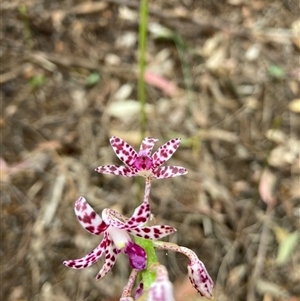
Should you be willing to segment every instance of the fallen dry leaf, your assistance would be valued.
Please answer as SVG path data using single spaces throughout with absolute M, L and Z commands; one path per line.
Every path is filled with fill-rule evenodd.
M 259 193 L 261 198 L 263 202 L 267 204 L 267 206 L 273 208 L 276 204 L 276 199 L 274 195 L 274 190 L 277 179 L 274 173 L 273 173 L 268 169 L 266 167 L 262 173 L 259 184 Z
M 299 99 L 295 99 L 289 103 L 289 106 L 288 106 L 291 111 L 295 113 L 300 113 L 300 97 Z
M 161 90 L 166 94 L 170 96 L 172 96 L 176 95 L 178 89 L 176 85 L 170 81 L 165 78 L 150 71 L 146 71 L 145 74 L 145 81 L 149 84 Z

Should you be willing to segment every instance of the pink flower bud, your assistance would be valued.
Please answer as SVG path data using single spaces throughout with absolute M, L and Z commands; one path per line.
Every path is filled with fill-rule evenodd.
M 165 242 L 159 241 L 154 242 L 154 246 L 159 249 L 169 250 L 181 253 L 188 257 L 190 261 L 188 265 L 188 272 L 189 278 L 192 284 L 197 291 L 203 296 L 207 298 L 212 298 L 212 292 L 214 284 L 206 269 L 204 265 L 198 258 L 195 252 L 185 247 L 182 247 L 172 243 Z
M 154 270 L 156 273 L 156 280 L 151 285 L 148 292 L 146 301 L 175 301 L 173 293 L 173 286 L 168 277 L 168 273 L 166 269 L 163 265 L 158 265 L 151 266 L 151 270 Z
M 214 285 L 214 284 L 205 267 L 203 263 L 197 258 L 197 260 L 194 260 L 189 263 L 188 268 L 188 272 L 189 278 L 192 284 L 195 288 L 201 295 L 205 297 L 210 298 L 212 297 L 212 292 Z

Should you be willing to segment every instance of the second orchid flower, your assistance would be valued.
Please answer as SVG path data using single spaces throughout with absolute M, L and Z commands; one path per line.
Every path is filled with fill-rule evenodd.
M 117 256 L 121 251 L 128 256 L 131 267 L 138 270 L 143 270 L 146 266 L 146 253 L 143 248 L 133 242 L 129 234 L 135 236 L 153 240 L 159 239 L 176 231 L 176 229 L 166 225 L 148 226 L 144 226 L 150 216 L 150 208 L 147 196 L 140 206 L 136 208 L 131 218 L 128 219 L 121 214 L 111 209 L 104 209 L 102 213 L 102 218 L 97 214 L 87 202 L 84 197 L 80 197 L 75 204 L 75 213 L 82 227 L 92 234 L 97 235 L 104 234 L 103 240 L 95 249 L 85 256 L 79 259 L 64 261 L 64 265 L 76 269 L 80 269 L 88 267 L 97 262 L 105 253 L 105 263 L 95 279 L 101 279 L 105 274 L 111 270 L 115 263 Z
M 100 173 L 118 175 L 129 177 L 137 176 L 141 176 L 159 179 L 175 177 L 186 174 L 187 172 L 185 168 L 180 166 L 167 166 L 161 167 L 174 153 L 180 145 L 180 138 L 176 138 L 169 141 L 163 145 L 151 156 L 151 153 L 155 144 L 159 140 L 154 138 L 148 137 L 144 138 L 142 142 L 138 154 L 134 149 L 134 148 L 120 138 L 115 136 L 110 138 L 110 143 L 117 156 L 126 166 L 114 165 L 110 165 L 100 166 L 95 170 Z

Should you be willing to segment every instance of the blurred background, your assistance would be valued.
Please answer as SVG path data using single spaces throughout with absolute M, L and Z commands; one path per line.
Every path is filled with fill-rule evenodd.
M 182 137 L 182 145 L 167 164 L 186 166 L 187 176 L 153 182 L 150 200 L 156 223 L 165 223 L 177 228 L 178 232 L 165 240 L 191 248 L 205 264 L 215 283 L 214 300 L 225 301 L 265 301 L 300 301 L 300 263 L 299 240 L 300 194 L 299 188 L 300 164 L 299 158 L 300 68 L 299 62 L 300 38 L 299 1 L 293 0 L 222 0 L 149 1 L 146 83 L 147 87 L 147 135 L 158 138 L 157 148 L 173 137 Z M 76 0 L 1 0 L 1 90 L 2 110 L 0 122 L 1 132 L 1 300 L 16 301 L 82 301 L 118 301 L 130 271 L 126 256 L 120 255 L 112 272 L 99 282 L 94 279 L 103 261 L 83 270 L 72 270 L 62 265 L 63 260 L 82 257 L 100 243 L 100 238 L 89 235 L 78 223 L 73 209 L 74 203 L 80 195 L 85 196 L 99 214 L 107 206 L 130 216 L 141 200 L 139 181 L 135 178 L 116 177 L 98 174 L 94 170 L 97 166 L 119 162 L 109 144 L 109 137 L 116 134 L 138 149 L 140 142 L 139 104 L 137 93 L 138 69 L 138 26 L 139 0 L 84 1 Z M 175 289 L 176 301 L 191 301 L 204 300 L 195 291 L 187 278 L 187 260 L 183 256 L 159 251 L 159 258 L 167 267 Z

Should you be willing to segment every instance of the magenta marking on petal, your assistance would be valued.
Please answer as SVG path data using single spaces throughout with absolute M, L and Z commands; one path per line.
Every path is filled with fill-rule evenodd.
M 145 138 L 144 138 L 141 144 L 139 154 L 142 151 L 144 151 L 146 156 L 150 157 L 152 150 L 155 144 L 155 143 L 159 140 L 151 137 L 147 137 Z
M 132 167 L 115 165 L 103 165 L 105 166 L 100 166 L 95 169 L 96 172 L 106 174 L 118 175 L 122 176 L 131 177 L 136 176 L 138 175 L 138 171 L 136 168 Z
M 156 240 L 164 237 L 173 233 L 177 231 L 176 229 L 167 225 L 155 225 L 157 226 L 152 226 L 134 229 L 128 229 L 127 231 L 134 236 L 143 237 L 141 238 Z
M 110 138 L 110 142 L 113 149 L 116 154 L 121 161 L 128 166 L 133 166 L 135 158 L 136 158 L 137 154 L 133 147 L 131 146 L 120 138 L 114 136 Z
M 153 170 L 153 177 L 157 179 L 171 178 L 174 177 L 183 175 L 187 173 L 187 170 L 184 168 L 180 166 L 167 166 L 163 167 L 159 167 Z
M 134 298 L 135 300 L 139 300 L 137 299 L 142 295 L 144 286 L 143 283 L 144 282 L 140 282 L 136 290 Z
M 132 216 L 127 220 L 124 216 L 112 209 L 107 209 L 103 210 L 102 215 L 104 221 L 112 227 L 125 230 L 134 229 L 141 227 L 149 220 L 150 216 L 150 212 L 149 197 L 151 185 L 151 181 L 146 180 L 146 183 L 144 197 L 142 204 L 136 208 Z
M 203 263 L 198 259 L 194 261 L 189 263 L 188 268 L 188 272 L 189 278 L 192 284 L 195 288 L 201 295 L 206 297 L 209 298 L 212 296 L 212 292 L 214 285 L 214 284 L 205 267 Z
M 147 260 L 147 256 L 145 251 L 143 248 L 136 244 L 132 242 L 129 242 L 123 250 L 124 253 L 128 256 L 131 267 L 138 270 L 144 270 L 146 267 Z
M 140 151 L 140 152 L 137 156 L 134 162 L 134 165 L 136 169 L 140 171 L 143 170 L 150 170 L 152 168 L 153 164 L 152 158 L 147 155 L 145 151 Z
M 153 163 L 153 168 L 157 167 L 163 164 L 172 156 L 179 146 L 180 144 L 181 139 L 180 138 L 176 138 L 169 141 L 163 145 L 152 155 Z
M 105 250 L 106 247 L 107 235 L 104 235 L 104 237 L 101 243 L 93 250 L 85 256 L 81 258 L 77 259 L 64 261 L 63 264 L 71 268 L 78 269 L 80 269 L 85 268 L 90 266 L 99 260 Z
M 149 201 L 144 201 L 140 206 L 136 208 L 132 216 L 124 225 L 125 228 L 128 229 L 132 229 L 143 226 L 149 219 L 150 215 L 150 206 L 148 202 Z
M 115 246 L 113 242 L 109 237 L 107 233 L 108 232 L 104 232 L 106 233 L 108 238 L 107 241 L 107 246 L 105 252 L 105 261 L 103 266 L 99 272 L 96 277 L 96 280 L 98 280 L 104 276 L 111 270 L 114 265 L 116 261 L 117 255 L 121 252 Z
M 124 225 L 123 219 L 124 221 L 125 217 L 114 210 L 112 209 L 104 209 L 102 213 L 103 220 L 109 225 L 113 228 L 122 229 L 124 229 L 123 225 Z M 121 218 L 121 221 L 119 220 Z M 120 218 L 118 219 L 116 218 Z
M 82 227 L 92 234 L 94 235 L 98 235 L 107 229 L 108 226 L 87 202 L 85 198 L 84 197 L 80 197 L 76 202 L 74 207 L 75 213 Z
M 136 208 L 132 217 L 125 222 L 122 221 L 125 220 L 124 216 L 111 209 L 104 209 L 102 215 L 104 221 L 109 225 L 114 228 L 125 230 L 134 229 L 138 227 L 142 227 L 148 220 L 150 216 L 150 206 L 148 202 L 143 202 L 140 206 Z

